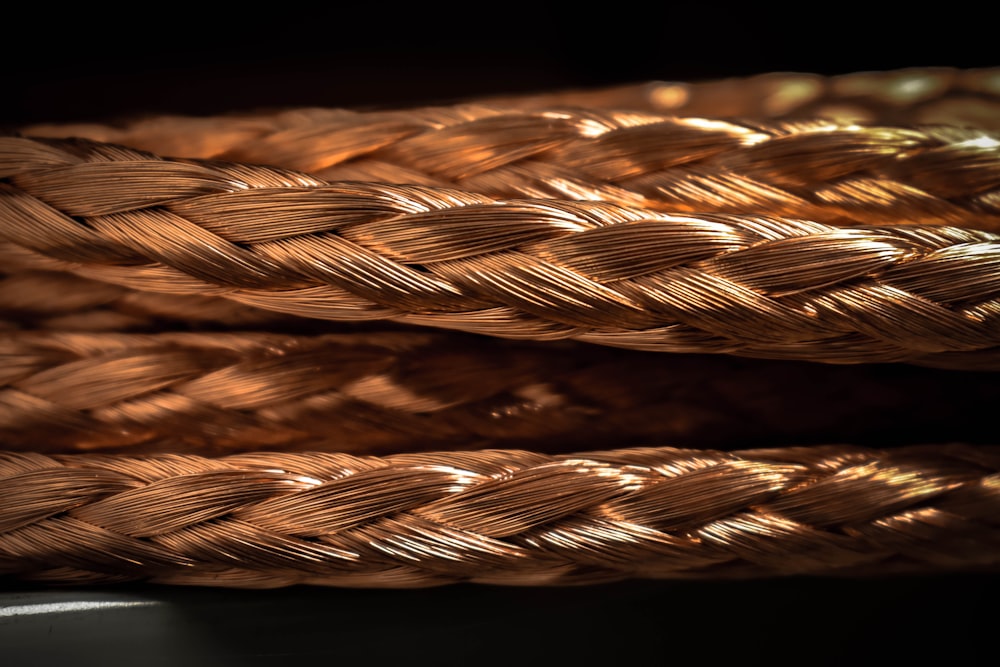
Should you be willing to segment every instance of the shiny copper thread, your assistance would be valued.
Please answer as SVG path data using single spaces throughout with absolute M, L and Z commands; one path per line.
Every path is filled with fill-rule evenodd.
M 633 577 L 732 577 L 996 568 L 1000 559 L 1000 449 L 989 444 L 867 449 L 846 445 L 745 450 L 746 445 L 870 439 L 875 446 L 925 438 L 982 440 L 995 397 L 967 372 L 862 364 L 877 361 L 973 370 L 1000 368 L 1000 134 L 1000 71 L 928 69 L 822 78 L 790 73 L 704 84 L 659 83 L 397 111 L 304 110 L 211 118 L 154 118 L 119 126 L 36 127 L 0 141 L 0 439 L 11 452 L 0 454 L 0 573 L 54 584 L 134 581 L 259 588 L 295 584 L 407 587 L 466 581 L 506 584 L 591 583 Z M 960 423 L 947 436 L 920 429 L 946 408 Z M 682 443 L 711 450 L 638 446 Z
M 327 183 L 302 173 L 250 165 L 169 160 L 115 145 L 20 138 L 0 139 L 0 171 L 9 181 L 0 188 L 1 234 L 9 252 L 36 269 L 58 269 L 147 291 L 218 296 L 267 310 L 333 321 L 386 320 L 509 338 L 549 340 L 570 338 L 607 345 L 662 352 L 708 352 L 844 363 L 903 361 L 939 366 L 996 369 L 1000 342 L 1000 307 L 996 268 L 1000 259 L 1000 235 L 968 228 L 905 225 L 841 227 L 801 220 L 717 214 L 671 214 L 601 202 L 560 200 L 499 200 L 469 192 L 377 183 Z
M 422 587 L 461 581 L 520 585 L 597 583 L 630 577 L 671 578 L 903 572 L 942 568 L 995 568 L 1000 562 L 1000 447 L 937 446 L 880 451 L 846 447 L 760 449 L 735 452 L 647 448 L 557 456 L 517 450 L 411 453 L 380 458 L 342 454 L 243 454 L 213 459 L 187 455 L 144 457 L 10 453 L 0 455 L 0 474 L 6 499 L 0 507 L 0 571 L 44 582 L 87 583 L 145 580 L 164 583 L 269 588 L 303 583 L 342 586 Z

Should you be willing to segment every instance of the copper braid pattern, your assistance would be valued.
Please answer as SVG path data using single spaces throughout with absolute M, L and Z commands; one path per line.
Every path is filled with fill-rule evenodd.
M 156 118 L 123 126 L 28 127 L 37 136 L 80 136 L 132 146 L 0 138 L 0 310 L 0 438 L 12 452 L 0 453 L 0 573 L 43 582 L 77 584 L 133 581 L 262 588 L 295 584 L 406 587 L 465 581 L 521 585 L 594 583 L 632 577 L 750 577 L 795 574 L 850 575 L 998 568 L 997 447 L 983 438 L 996 397 L 981 374 L 859 362 L 894 361 L 973 370 L 997 369 L 997 284 L 997 72 L 936 69 L 821 77 L 782 74 L 703 84 L 664 83 L 393 112 L 309 110 L 226 118 Z M 879 448 L 776 446 L 852 440 Z M 884 449 L 932 439 L 984 443 Z M 162 159 L 135 149 L 231 162 Z M 643 350 L 726 353 L 655 355 L 587 343 Z M 486 333 L 492 340 L 428 327 Z M 712 447 L 709 451 L 636 445 Z
M 949 222 L 994 229 L 996 220 L 997 152 L 988 135 L 937 128 L 924 138 L 927 150 L 913 151 L 906 144 L 918 134 L 910 130 L 817 124 L 791 126 L 765 142 L 770 147 L 788 141 L 783 159 L 773 150 L 765 157 L 762 132 L 729 123 L 608 112 L 598 128 L 595 111 L 514 113 L 483 107 L 466 107 L 363 113 L 340 110 L 299 110 L 271 117 L 153 118 L 122 129 L 98 126 L 33 128 L 50 134 L 75 133 L 192 157 L 229 155 L 351 179 L 466 186 L 492 196 L 523 195 L 608 200 L 711 211 L 774 211 L 851 224 L 870 219 L 885 224 L 920 221 L 930 224 Z M 93 283 L 78 288 L 57 274 L 16 276 L 18 259 L 5 252 L 1 262 L 8 276 L 0 286 L 0 303 L 8 313 L 38 308 L 37 322 L 52 312 L 56 300 L 24 298 L 61 282 L 58 303 L 83 305 L 84 301 L 119 302 L 129 313 L 93 315 L 77 311 L 54 319 L 48 326 L 59 328 L 135 328 L 144 314 L 229 322 L 239 325 L 272 324 L 280 320 L 261 311 L 220 300 L 118 290 L 121 299 L 108 296 L 114 288 Z M 749 148 L 752 173 L 776 169 L 783 192 L 761 181 L 761 172 L 751 176 L 733 171 L 724 177 L 698 175 L 692 169 L 709 163 L 746 162 Z M 802 170 L 804 156 L 824 165 L 812 184 Z M 450 174 L 442 173 L 441 159 L 451 160 Z M 800 195 L 787 190 L 796 178 Z M 945 187 L 947 199 L 930 193 Z M 893 131 L 901 142 L 886 141 Z M 912 88 L 912 74 L 903 78 Z M 641 176 L 623 176 L 640 169 Z M 467 175 L 489 166 L 488 172 Z
M 1000 132 L 952 126 L 866 126 L 822 120 L 787 122 L 729 121 L 588 108 L 509 109 L 477 105 L 371 112 L 318 109 L 295 110 L 267 117 L 153 118 L 124 128 L 79 126 L 26 128 L 26 134 L 85 137 L 185 158 L 205 158 L 277 166 L 308 172 L 325 181 L 368 181 L 461 189 L 498 198 L 596 200 L 670 212 L 755 214 L 800 218 L 837 225 L 909 223 L 1000 230 Z M 38 156 L 36 167 L 61 163 Z
M 1000 387 L 967 373 L 874 365 L 855 367 L 743 359 L 726 355 L 654 355 L 573 344 L 509 343 L 445 333 L 379 332 L 307 336 L 236 332 L 132 334 L 25 331 L 0 334 L 0 437 L 5 449 L 22 451 L 135 453 L 168 452 L 216 455 L 251 450 L 320 450 L 370 454 L 432 449 L 516 448 L 547 452 L 659 444 L 721 448 L 786 445 L 827 441 L 897 445 L 928 438 L 989 444 Z
M 878 450 L 843 447 L 761 449 L 736 452 L 646 448 L 557 456 L 517 450 L 402 454 L 381 458 L 331 454 L 244 454 L 212 459 L 180 454 L 137 458 L 90 455 L 50 456 L 34 453 L 0 455 L 0 476 L 7 500 L 0 508 L 0 571 L 45 582 L 90 583 L 147 580 L 161 583 L 270 588 L 302 583 L 341 586 L 422 587 L 462 581 L 508 585 L 585 584 L 635 577 L 656 578 L 727 577 L 994 568 L 1000 561 L 1000 447 L 939 446 Z
M 329 184 L 307 175 L 269 167 L 170 160 L 114 145 L 8 138 L 0 142 L 0 173 L 8 179 L 0 191 L 1 234 L 25 263 L 149 291 L 218 296 L 263 309 L 334 321 L 386 320 L 509 338 L 548 340 L 571 338 L 606 345 L 662 352 L 704 352 L 843 363 L 904 361 L 944 367 L 996 369 L 1000 331 L 997 272 L 1000 236 L 965 228 L 898 225 L 844 228 L 801 220 L 713 214 L 675 215 L 605 203 L 558 200 L 495 200 L 478 194 L 414 186 L 350 183 Z

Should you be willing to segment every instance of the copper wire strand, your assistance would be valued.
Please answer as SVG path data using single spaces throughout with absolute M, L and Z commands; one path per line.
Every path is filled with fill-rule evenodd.
M 319 450 L 379 454 L 424 449 L 528 448 L 546 453 L 655 443 L 722 448 L 739 444 L 810 444 L 831 441 L 906 443 L 907 438 L 953 438 L 971 443 L 992 431 L 993 407 L 1000 398 L 1000 387 L 973 374 L 871 365 L 851 367 L 744 359 L 723 355 L 653 355 L 574 344 L 549 345 L 498 341 L 448 333 L 380 332 L 308 336 L 234 332 L 131 334 L 21 331 L 0 334 L 0 440 L 8 450 L 59 452 L 102 451 L 113 453 L 160 452 L 223 454 L 246 450 Z
M 5 502 L 0 507 L 0 572 L 37 581 L 65 584 L 145 580 L 173 584 L 248 587 L 300 585 L 422 587 L 462 581 L 506 585 L 586 584 L 629 578 L 713 578 L 872 572 L 924 572 L 996 567 L 1000 559 L 1000 447 L 948 446 L 873 450 L 845 446 L 772 448 L 725 453 L 709 450 L 644 448 L 552 456 L 530 451 L 423 452 L 378 458 L 335 454 L 244 454 L 212 459 L 188 455 L 145 457 L 11 453 L 0 455 Z
M 9 181 L 0 188 L 0 236 L 23 265 L 44 270 L 60 270 L 145 291 L 216 296 L 267 310 L 333 321 L 385 320 L 508 338 L 544 340 L 571 339 L 648 351 L 724 353 L 836 363 L 907 362 L 947 367 L 996 369 L 1000 330 L 997 273 L 1000 236 L 966 228 L 899 225 L 844 228 L 803 220 L 714 214 L 676 215 L 600 202 L 557 200 L 495 200 L 473 192 L 373 183 L 326 183 L 308 175 L 269 167 L 162 159 L 132 149 L 96 143 L 0 138 L 0 171 Z
M 539 198 L 604 201 L 671 212 L 754 214 L 801 218 L 837 225 L 909 223 L 1000 230 L 1000 133 L 976 127 L 942 126 L 879 126 L 829 120 L 773 122 L 673 116 L 627 110 L 561 107 L 515 109 L 474 104 L 446 107 L 364 112 L 341 109 L 299 109 L 267 116 L 163 117 L 140 120 L 123 128 L 95 126 L 41 126 L 24 128 L 24 134 L 55 137 L 79 136 L 184 158 L 206 158 L 273 165 L 308 172 L 326 181 L 369 181 L 460 189 L 502 199 Z

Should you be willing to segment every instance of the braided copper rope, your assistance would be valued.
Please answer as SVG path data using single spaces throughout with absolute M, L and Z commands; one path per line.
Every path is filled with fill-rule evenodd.
M 341 321 L 388 320 L 503 337 L 543 340 L 571 338 L 607 345 L 655 351 L 723 353 L 844 363 L 903 361 L 948 367 L 996 368 L 1000 329 L 997 277 L 1000 238 L 990 232 L 950 227 L 893 226 L 845 228 L 792 219 L 715 215 L 674 215 L 606 203 L 553 200 L 500 201 L 472 193 L 413 186 L 351 183 L 328 184 L 312 176 L 269 167 L 169 160 L 115 145 L 8 138 L 0 140 L 0 171 L 9 181 L 0 190 L 0 234 L 23 263 L 150 291 L 218 296 L 257 307 L 304 317 Z
M 1000 448 L 951 446 L 872 450 L 840 446 L 751 450 L 736 452 L 650 448 L 556 456 L 517 450 L 403 454 L 382 458 L 329 454 L 245 454 L 213 459 L 176 455 L 155 457 L 49 456 L 33 453 L 0 455 L 0 473 L 6 501 L 0 506 L 0 572 L 46 582 L 83 583 L 146 580 L 165 583 L 269 588 L 301 583 L 343 586 L 420 587 L 463 581 L 496 584 L 581 584 L 635 577 L 653 578 L 732 577 L 995 568 L 1000 562 Z
M 544 452 L 657 443 L 717 447 L 821 443 L 831 441 L 896 444 L 928 437 L 978 443 L 993 438 L 993 407 L 1000 398 L 1000 386 L 974 374 L 874 365 L 851 367 L 744 359 L 728 356 L 653 355 L 602 348 L 584 350 L 582 345 L 509 343 L 453 334 L 388 332 L 310 336 L 261 333 L 191 333 L 127 334 L 24 331 L 0 334 L 0 443 L 11 450 L 218 453 L 246 450 L 336 450 L 370 454 L 422 449 L 528 448 Z
M 462 189 L 499 198 L 546 198 L 598 200 L 675 212 L 716 212 L 796 217 L 838 225 L 911 223 L 1000 230 L 1000 134 L 977 128 L 869 126 L 822 121 L 786 123 L 738 122 L 621 111 L 563 108 L 516 110 L 477 105 L 362 113 L 338 109 L 299 110 L 265 117 L 156 118 L 124 128 L 72 127 L 26 128 L 27 134 L 78 135 L 180 157 L 221 159 L 280 166 L 309 172 L 322 179 L 406 183 Z
M 996 448 L 955 447 L 907 448 L 888 452 L 829 447 L 816 450 L 784 449 L 723 455 L 717 452 L 681 452 L 667 448 L 551 457 L 536 451 L 410 454 L 383 459 L 349 457 L 346 454 L 249 454 L 225 459 L 195 459 L 193 456 L 130 459 L 125 457 L 42 456 L 40 454 L 6 454 L 3 460 L 15 471 L 5 480 L 16 493 L 0 502 L 0 515 L 12 525 L 13 541 L 0 536 L 0 559 L 4 572 L 45 581 L 84 582 L 144 579 L 169 582 L 256 587 L 305 582 L 335 585 L 424 586 L 466 580 L 492 583 L 585 583 L 633 576 L 684 577 L 769 576 L 774 574 L 925 571 L 929 569 L 996 568 Z M 268 391 L 280 394 L 294 379 L 307 384 L 314 378 L 285 365 L 283 374 L 262 372 L 243 356 L 263 349 L 262 357 L 272 354 L 296 356 L 284 349 L 276 336 L 261 334 L 170 335 L 140 338 L 109 335 L 101 339 L 49 333 L 50 339 L 28 332 L 8 339 L 12 389 L 36 400 L 48 401 L 53 411 L 7 413 L 28 446 L 34 436 L 33 448 L 54 450 L 88 444 L 84 433 L 93 434 L 93 422 L 75 433 L 73 420 L 120 414 L 132 406 L 132 415 L 153 413 L 135 407 L 143 402 L 128 393 L 135 390 L 144 400 L 167 391 L 149 390 L 150 382 L 167 382 L 160 387 L 198 383 L 199 379 L 174 380 L 187 364 L 187 372 L 204 373 L 208 365 L 232 377 L 248 370 L 257 384 L 238 381 L 217 383 L 208 392 L 213 398 Z M 135 249 L 119 242 L 114 251 L 125 254 L 97 258 L 117 241 L 97 240 L 86 232 L 56 241 L 58 235 L 34 237 L 27 246 L 16 241 L 4 248 L 5 258 L 25 272 L 8 273 L 4 312 L 13 327 L 40 322 L 44 327 L 109 329 L 119 325 L 134 326 L 142 319 L 183 319 L 185 312 L 220 324 L 280 326 L 289 322 L 272 314 L 233 304 L 213 319 L 211 309 L 232 298 L 231 285 L 212 287 L 211 280 L 199 282 L 191 295 L 182 275 L 153 275 L 158 289 L 166 289 L 166 281 L 179 281 L 172 287 L 185 294 L 147 292 L 94 281 L 75 286 L 60 272 L 71 268 L 86 275 L 91 268 L 106 261 L 105 270 L 137 261 Z M 929 214 L 894 217 L 903 210 L 898 204 L 854 203 L 859 212 L 866 205 L 878 209 L 882 224 L 921 222 L 961 224 L 966 229 L 924 229 L 891 232 L 917 244 L 924 253 L 955 252 L 949 256 L 954 263 L 927 264 L 920 251 L 896 262 L 903 267 L 914 258 L 935 269 L 915 282 L 939 295 L 932 284 L 959 265 L 984 273 L 994 260 L 966 265 L 972 245 L 985 246 L 988 255 L 996 239 L 990 234 L 978 234 L 971 229 L 994 224 Z M 955 167 L 951 179 L 963 181 L 961 173 L 976 173 L 980 184 L 992 180 L 992 135 L 957 130 L 918 130 L 949 146 L 947 163 Z M 660 204 L 635 199 L 635 195 L 608 181 L 596 192 L 577 185 L 538 193 L 573 198 L 614 199 L 611 193 L 626 192 L 628 207 L 598 206 L 588 210 L 567 205 L 575 216 L 590 212 L 589 229 L 620 224 L 629 212 L 642 215 L 642 222 L 665 222 L 650 210 Z M 174 162 L 224 171 L 223 181 L 229 186 L 266 188 L 306 185 L 309 188 L 324 188 L 317 178 L 265 168 Z M 849 340 L 848 361 L 907 359 L 908 361 L 989 369 L 996 352 L 965 348 L 921 357 L 854 356 L 857 343 Z M 968 299 L 939 303 L 954 312 L 969 308 L 988 331 L 995 331 L 995 287 L 988 277 L 956 272 L 963 289 L 971 287 L 978 297 L 990 295 L 971 307 Z M 381 390 L 368 379 L 386 373 L 362 376 L 361 386 L 371 392 L 366 396 L 391 401 L 407 396 L 393 408 L 438 400 L 436 389 L 415 398 L 407 375 L 394 376 Z M 368 158 L 347 160 L 326 175 L 335 176 L 338 169 L 357 178 L 401 173 Z M 800 225 L 794 238 L 814 236 L 822 226 L 798 221 L 752 220 L 757 235 L 783 224 Z M 425 182 L 491 192 L 488 177 L 471 186 L 471 179 L 424 173 Z M 866 324 L 877 330 L 883 317 L 900 325 L 899 313 L 872 300 L 854 299 L 874 309 Z M 530 409 L 554 399 L 577 401 L 545 385 L 533 387 L 526 397 Z M 101 146 L 85 159 L 134 161 L 136 152 Z M 518 179 L 516 170 L 496 171 L 497 191 L 536 195 L 521 185 L 508 186 L 504 182 Z M 59 294 L 36 309 L 25 298 L 27 289 L 40 285 Z M 743 474 L 743 465 L 771 480 L 783 476 L 771 489 L 774 496 L 753 495 L 761 478 Z M 873 280 L 884 285 L 883 266 L 850 275 L 851 286 Z M 843 224 L 873 221 L 873 218 L 826 213 L 808 217 Z M 713 356 L 708 363 L 696 358 L 659 359 L 699 364 L 740 362 L 746 364 L 766 363 Z M 733 226 L 746 223 L 736 217 L 690 216 L 699 221 Z M 751 368 L 778 382 L 784 381 L 778 369 L 789 365 L 768 364 Z M 445 496 L 430 497 L 443 486 L 433 475 L 444 470 L 455 475 Z M 101 215 L 79 215 L 75 221 L 84 229 L 101 229 Z M 673 439 L 674 421 L 653 417 L 660 436 Z M 629 353 L 597 349 L 584 353 L 580 347 L 576 362 L 586 355 L 607 354 L 617 363 Z M 133 202 L 117 213 L 130 214 L 132 210 L 155 210 L 162 202 Z M 261 476 L 288 474 L 303 505 L 284 497 L 289 479 Z M 337 526 L 337 536 L 309 533 L 327 522 L 348 522 Z M 772 235 L 738 248 L 736 254 L 783 239 Z M 18 196 L 4 202 L 23 220 L 25 200 Z M 47 172 L 58 149 L 34 165 L 30 172 Z M 988 211 L 994 185 L 982 186 L 979 203 Z M 118 422 L 116 446 L 136 445 Z M 956 164 L 965 158 L 956 156 L 968 147 L 978 152 L 963 168 Z M 789 133 L 820 128 L 820 123 L 787 126 Z M 615 376 L 605 369 L 588 381 L 591 386 Z M 44 484 L 35 464 L 51 473 L 53 466 L 61 469 Z M 34 416 L 37 436 L 18 430 Z M 494 205 L 492 197 L 472 197 L 472 206 Z M 907 170 L 917 163 L 908 163 L 911 153 L 896 152 L 894 159 L 907 164 Z M 841 184 L 857 179 L 861 169 L 833 180 Z M 465 201 L 465 195 L 448 193 L 448 207 Z M 211 428 L 212 419 L 190 422 L 194 429 Z M 773 126 L 745 124 L 744 130 L 765 132 Z M 367 345 L 379 349 L 379 336 L 366 333 Z M 684 478 L 667 489 L 659 476 Z M 235 236 L 232 240 L 240 247 L 260 244 Z M 428 262 L 402 263 L 423 273 Z M 251 437 L 234 444 L 249 447 L 261 446 Z M 619 393 L 610 380 L 603 398 Z M 116 393 L 126 399 L 93 404 Z M 186 173 L 188 186 L 205 174 Z M 688 260 L 670 266 L 699 265 L 702 259 Z M 332 471 L 316 461 L 336 459 Z M 214 477 L 219 465 L 234 475 Z M 402 181 L 421 182 L 418 170 Z M 987 122 L 955 122 L 956 125 L 988 126 Z M 598 505 L 580 505 L 581 497 L 593 498 Z M 940 329 L 951 329 L 950 335 L 959 333 L 937 318 Z M 60 427 L 72 434 L 60 444 Z M 800 505 L 804 488 L 811 489 L 805 505 Z M 618 484 L 613 492 L 593 484 Z M 469 490 L 460 503 L 451 494 Z M 692 469 L 710 461 L 700 476 Z M 941 375 L 961 384 L 962 375 Z M 164 469 L 180 478 L 159 478 Z M 62 476 L 67 468 L 88 472 Z M 787 266 L 773 266 L 769 279 Z M 969 195 L 951 195 L 965 205 Z M 218 427 L 228 423 L 213 411 Z M 648 388 L 650 376 L 635 379 Z M 501 341 L 488 342 L 492 355 Z M 89 149 L 72 149 L 78 159 Z M 878 172 L 883 179 L 897 178 L 889 172 Z M 788 414 L 779 411 L 778 420 L 788 422 Z M 471 493 L 473 479 L 484 484 Z M 976 110 L 967 98 L 961 108 Z M 411 341 L 412 331 L 396 341 Z M 746 407 L 745 396 L 732 403 Z M 784 403 L 785 410 L 798 411 L 795 405 Z M 354 447 L 349 437 L 340 449 Z M 764 295 L 785 300 L 785 293 Z M 179 447 L 183 429 L 175 429 Z M 117 282 L 134 287 L 132 278 Z M 537 440 L 530 443 L 537 451 L 543 448 Z M 309 497 L 309 486 L 322 488 Z M 454 345 L 455 335 L 447 336 L 447 345 Z M 636 405 L 632 395 L 619 397 Z M 83 253 L 67 262 L 66 254 Z M 511 348 L 524 355 L 523 344 Z M 167 255 L 177 248 L 158 248 Z M 28 481 L 18 475 L 30 469 Z M 347 569 L 337 557 L 353 563 Z M 746 442 L 738 432 L 733 442 Z M 500 555 L 516 556 L 501 563 Z M 153 437 L 159 447 L 168 441 Z M 761 289 L 756 282 L 750 286 L 752 292 Z M 765 293 L 774 289 L 764 280 Z M 431 437 L 424 446 L 437 446 Z M 131 522 L 146 523 L 137 530 Z M 877 391 L 869 380 L 864 387 Z M 558 202 L 549 204 L 562 213 Z M 312 310 L 298 314 L 314 317 Z M 759 351 L 741 351 L 743 354 L 759 354 Z M 264 525 L 254 521 L 264 515 Z M 404 188 L 411 195 L 419 189 Z M 305 340 L 297 337 L 295 346 Z

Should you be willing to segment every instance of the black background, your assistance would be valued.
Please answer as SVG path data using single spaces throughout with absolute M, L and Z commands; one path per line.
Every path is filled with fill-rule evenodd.
M 828 74 L 922 66 L 997 66 L 995 22 L 980 9 L 954 4 L 877 16 L 869 6 L 811 4 L 797 12 L 763 4 L 735 10 L 704 3 L 692 6 L 578 3 L 562 10 L 491 3 L 452 8 L 421 4 L 405 10 L 378 3 L 363 11 L 285 3 L 196 7 L 148 3 L 103 13 L 90 5 L 18 7 L 4 10 L 2 125 L 10 129 L 27 123 L 102 120 L 144 113 L 209 113 L 304 105 L 370 107 L 445 102 L 473 96 L 601 86 L 654 79 L 697 80 L 786 70 Z M 317 658 L 453 664 L 605 661 L 626 664 L 861 664 L 929 658 L 945 651 L 949 664 L 972 664 L 996 656 L 992 639 L 1000 581 L 995 575 L 954 575 L 844 581 L 802 578 L 738 583 L 627 582 L 619 585 L 568 589 L 501 589 L 467 585 L 420 591 L 353 591 L 306 589 L 252 592 L 146 587 L 56 593 L 9 583 L 0 591 L 0 606 L 42 600 L 137 594 L 161 602 L 171 618 L 145 610 L 23 617 L 18 623 L 0 623 L 0 644 L 13 665 L 71 659 L 76 664 L 209 664 L 284 663 L 301 658 Z
M 403 7 L 372 3 L 366 9 L 344 8 L 338 3 L 309 8 L 281 2 L 255 6 L 215 3 L 201 7 L 167 4 L 136 5 L 133 12 L 99 10 L 90 2 L 59 7 L 20 4 L 3 12 L 9 38 L 2 44 L 6 101 L 2 109 L 4 124 L 49 121 L 97 120 L 137 113 L 205 113 L 303 105 L 360 107 L 441 102 L 472 96 L 600 86 L 649 80 L 699 80 L 777 71 L 795 71 L 828 74 L 922 66 L 984 67 L 997 64 L 995 22 L 985 9 L 952 4 L 932 10 L 909 9 L 881 15 L 865 5 L 809 4 L 795 11 L 761 3 L 736 9 L 711 3 L 593 4 L 578 3 L 562 9 L 492 2 L 452 9 L 415 3 Z

